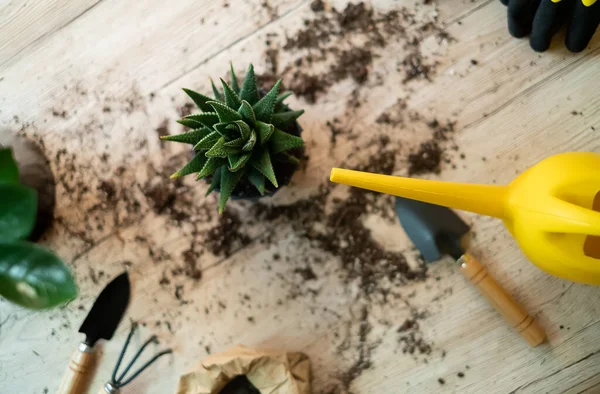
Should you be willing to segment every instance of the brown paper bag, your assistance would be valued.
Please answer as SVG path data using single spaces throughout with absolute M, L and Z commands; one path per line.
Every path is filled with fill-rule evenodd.
M 237 346 L 224 352 L 209 356 L 193 368 L 191 372 L 181 376 L 176 394 L 217 394 L 234 378 L 239 375 L 245 375 L 252 384 L 263 394 L 311 394 L 310 381 L 310 361 L 307 356 L 301 353 L 281 353 L 257 350 L 241 346 Z

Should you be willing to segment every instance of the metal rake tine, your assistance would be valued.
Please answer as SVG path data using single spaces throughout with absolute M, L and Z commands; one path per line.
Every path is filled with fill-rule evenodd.
M 156 335 L 154 335 L 148 339 L 141 347 L 132 359 L 128 364 L 124 371 L 121 374 L 116 382 L 118 382 L 122 381 L 125 376 L 130 369 L 140 356 L 146 347 L 151 343 L 157 343 L 157 339 Z

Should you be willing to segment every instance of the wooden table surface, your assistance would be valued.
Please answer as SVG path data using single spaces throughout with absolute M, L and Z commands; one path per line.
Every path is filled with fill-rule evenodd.
M 113 340 L 102 345 L 102 358 L 90 390 L 95 393 L 109 376 L 128 331 L 130 319 L 143 323 L 134 346 L 155 332 L 162 342 L 153 351 L 169 346 L 175 350 L 124 389 L 124 393 L 173 393 L 179 376 L 207 355 L 237 344 L 271 349 L 304 351 L 312 358 L 314 393 L 488 392 L 511 393 L 600 392 L 600 289 L 551 277 L 527 261 L 499 220 L 464 214 L 474 230 L 473 251 L 494 275 L 546 328 L 549 343 L 534 349 L 528 347 L 460 275 L 450 258 L 424 267 L 392 213 L 390 197 L 361 194 L 364 210 L 338 209 L 353 194 L 348 188 L 330 185 L 326 177 L 332 166 L 361 167 L 376 159 L 390 160 L 394 175 L 407 175 L 409 156 L 438 129 L 451 125 L 450 140 L 439 142 L 444 151 L 441 172 L 418 175 L 429 179 L 502 184 L 548 155 L 568 151 L 600 151 L 599 35 L 582 54 L 569 54 L 557 40 L 549 52 L 540 55 L 507 34 L 505 10 L 498 0 L 373 0 L 374 16 L 400 9 L 405 31 L 390 34 L 385 44 L 373 47 L 363 85 L 350 77 L 336 79 L 310 103 L 307 97 L 292 97 L 292 107 L 307 109 L 301 119 L 309 160 L 280 194 L 257 203 L 231 201 L 225 218 L 216 215 L 216 196 L 203 197 L 207 185 L 188 179 L 177 184 L 167 176 L 187 158 L 185 148 L 172 143 L 160 144 L 157 134 L 181 132 L 175 121 L 188 100 L 179 88 L 210 91 L 209 78 L 223 77 L 231 60 L 240 75 L 251 61 L 260 74 L 267 71 L 266 47 L 279 48 L 278 71 L 285 70 L 284 83 L 294 85 L 295 71 L 316 75 L 340 53 L 331 52 L 325 62 L 317 50 L 284 49 L 287 39 L 296 35 L 306 19 L 335 18 L 331 6 L 343 11 L 345 1 L 328 1 L 326 10 L 315 14 L 308 0 L 180 0 L 175 2 L 98 0 L 14 0 L 0 2 L 0 132 L 19 132 L 43 145 L 57 179 L 57 220 L 43 241 L 71 264 L 80 288 L 79 298 L 64 307 L 44 312 L 27 311 L 0 300 L 0 393 L 54 393 L 73 350 L 82 339 L 77 330 L 91 304 L 108 280 L 128 267 L 133 283 L 132 302 Z M 338 223 L 355 225 L 382 256 L 406 262 L 416 274 L 387 272 L 390 262 L 360 261 L 361 250 L 354 267 L 342 250 L 352 239 Z M 407 78 L 407 65 L 413 60 L 428 68 L 428 77 Z M 318 235 L 340 241 L 330 249 Z M 316 61 L 296 65 L 312 51 Z M 224 233 L 229 242 L 217 245 L 213 240 Z M 347 39 L 335 36 L 326 46 Z

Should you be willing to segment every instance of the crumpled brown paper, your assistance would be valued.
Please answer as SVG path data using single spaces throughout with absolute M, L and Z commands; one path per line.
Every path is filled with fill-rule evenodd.
M 193 368 L 191 372 L 181 376 L 176 394 L 219 394 L 226 384 L 238 375 L 245 375 L 252 384 L 263 394 L 311 394 L 310 381 L 310 361 L 306 355 L 298 352 L 286 353 L 281 353 L 251 349 L 243 346 L 238 346 L 221 353 L 210 355 Z

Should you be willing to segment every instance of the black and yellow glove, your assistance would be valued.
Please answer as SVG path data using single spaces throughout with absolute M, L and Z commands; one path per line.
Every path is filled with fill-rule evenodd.
M 520 38 L 530 34 L 530 46 L 536 51 L 544 51 L 548 49 L 553 36 L 563 24 L 568 24 L 565 45 L 571 52 L 579 52 L 585 49 L 595 32 L 600 21 L 600 0 L 501 0 L 502 3 L 508 6 L 508 24 L 509 32 L 515 37 Z

